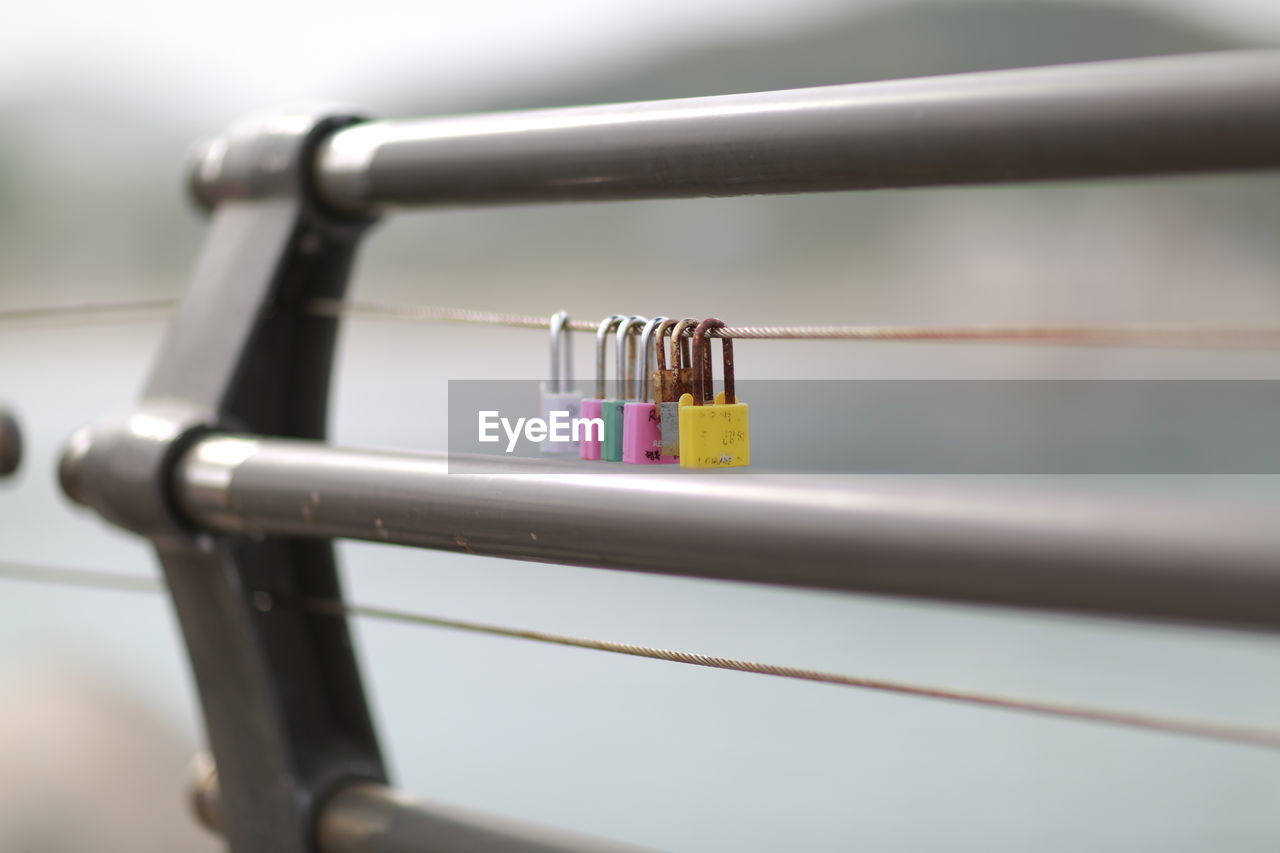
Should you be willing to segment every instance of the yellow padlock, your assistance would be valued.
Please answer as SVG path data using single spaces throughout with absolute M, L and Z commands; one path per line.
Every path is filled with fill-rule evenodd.
M 736 400 L 732 339 L 722 338 L 724 391 L 712 397 L 712 377 L 709 329 L 724 328 L 725 323 L 711 317 L 697 325 L 693 338 L 693 394 L 682 394 L 679 403 L 679 432 L 680 466 L 690 468 L 714 468 L 747 466 L 750 462 L 749 415 L 747 403 Z

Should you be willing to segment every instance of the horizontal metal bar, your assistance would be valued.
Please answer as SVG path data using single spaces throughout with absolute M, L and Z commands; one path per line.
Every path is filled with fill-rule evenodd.
M 341 791 L 326 804 L 318 823 L 317 841 L 320 853 L 457 853 L 464 850 L 482 853 L 646 853 L 647 849 L 595 837 L 583 835 L 454 806 L 415 800 L 379 785 L 354 785 Z
M 754 94 L 362 124 L 336 132 L 319 152 L 317 183 L 321 195 L 336 208 L 365 214 L 407 205 L 479 205 L 536 202 L 723 196 L 1270 168 L 1280 167 L 1280 51 L 1241 51 L 977 73 Z
M 507 461 L 338 449 L 310 442 L 215 435 L 196 443 L 181 460 L 175 486 L 179 507 L 197 527 L 258 536 L 343 537 L 499 557 L 707 578 L 1277 629 L 1280 619 L 1280 529 L 1271 513 L 1205 504 L 1186 505 L 992 488 L 890 484 L 882 478 L 731 476 L 668 469 L 584 474 L 582 466 L 545 460 Z
M 446 804 L 418 800 L 381 785 L 357 782 L 341 789 L 326 801 L 316 823 L 316 845 L 320 853 L 458 853 L 463 850 L 478 853 L 654 853 L 639 847 Z M 224 831 L 218 774 L 208 756 L 197 756 L 190 799 L 196 818 L 208 829 L 221 835 Z

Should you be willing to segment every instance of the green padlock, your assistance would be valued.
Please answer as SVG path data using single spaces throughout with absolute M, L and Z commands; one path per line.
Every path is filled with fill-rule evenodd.
M 615 396 L 604 400 L 602 404 L 602 415 L 604 422 L 604 439 L 601 458 L 606 461 L 621 461 L 623 453 L 624 408 L 627 401 L 638 399 L 639 388 L 636 379 L 637 347 L 636 336 L 648 320 L 640 316 L 630 316 L 618 325 L 615 339 L 617 366 Z

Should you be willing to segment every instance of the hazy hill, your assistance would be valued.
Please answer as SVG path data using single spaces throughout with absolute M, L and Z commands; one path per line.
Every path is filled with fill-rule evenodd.
M 597 103 L 761 91 L 1015 67 L 1218 50 L 1249 46 L 1241 40 L 1174 17 L 1142 10 L 1086 3 L 979 0 L 966 3 L 900 2 L 825 22 L 814 28 L 780 32 L 768 37 L 716 44 L 672 54 L 568 85 L 558 82 L 549 88 L 498 93 L 470 104 L 450 104 L 455 109 L 480 110 Z M 403 115 L 427 115 L 440 109 L 440 101 L 405 94 Z
M 513 81 L 512 89 L 462 102 L 442 92 L 437 82 L 408 81 L 388 113 L 405 115 L 663 98 L 797 87 L 985 69 L 1254 46 L 1178 18 L 1111 6 L 1066 3 L 966 2 L 896 4 L 769 36 L 709 44 L 567 82 Z M 110 80 L 72 80 L 56 95 L 0 105 L 0 120 L 8 131 L 0 142 L 0 248 L 5 258 L 0 285 L 38 287 L 46 300 L 93 283 L 96 298 L 176 286 L 185 276 L 201 230 L 182 197 L 180 174 L 184 153 L 195 137 L 216 127 L 192 128 L 189 109 L 132 95 L 123 101 Z M 641 275 L 665 268 L 733 277 L 745 271 L 798 269 L 824 263 L 871 264 L 873 256 L 888 257 L 887 238 L 909 245 L 911 232 L 938 212 L 931 194 L 900 193 L 833 197 L 797 203 L 793 198 L 717 205 L 711 222 L 703 205 L 658 203 L 542 209 L 536 214 L 500 210 L 432 217 L 427 232 L 417 218 L 384 226 L 368 269 L 380 281 L 415 277 L 432 268 L 479 277 L 498 269 L 571 276 L 592 261 Z M 1229 188 L 1213 197 L 1224 215 L 1206 218 L 1203 228 L 1241 228 L 1275 218 L 1274 192 L 1239 194 Z M 1049 208 L 1054 198 L 1031 190 L 1018 198 L 1023 206 Z M 1192 195 L 1165 198 L 1161 214 L 1193 205 Z M 1259 225 L 1253 242 L 1262 253 L 1272 252 L 1270 230 Z M 964 216 L 979 219 L 987 204 L 975 195 Z
M 610 102 L 757 91 L 1046 64 L 1207 51 L 1258 46 L 1177 17 L 1109 5 L 1009 1 L 894 4 L 801 29 L 671 53 L 631 67 L 552 87 L 521 83 L 519 89 L 461 105 L 422 90 L 405 93 L 395 113 L 406 115 Z M 684 203 L 652 203 L 585 210 L 581 207 L 541 208 L 536 216 L 518 211 L 492 211 L 432 219 L 437 234 L 426 262 L 455 276 L 506 262 L 520 269 L 561 269 L 563 275 L 602 267 L 592 259 L 611 259 L 616 269 L 644 275 L 698 274 L 729 278 L 829 267 L 847 269 L 850 278 L 896 277 L 894 252 L 909 251 L 924 228 L 937 232 L 926 239 L 972 242 L 937 205 L 937 194 L 907 192 L 768 199 L 698 208 Z M 1132 202 L 1131 224 L 1182 219 L 1189 229 L 1227 233 L 1270 254 L 1272 241 L 1262 229 L 1250 237 L 1253 223 L 1274 221 L 1278 206 L 1273 193 L 1212 185 L 1212 180 Z M 961 215 L 975 223 L 996 209 L 1046 243 L 1066 227 L 1055 207 L 1063 203 L 1057 190 L 1024 189 L 1010 202 L 973 192 Z M 397 265 L 423 264 L 422 224 L 395 225 L 379 243 L 377 274 L 392 278 Z M 932 248 L 938 258 L 931 272 L 950 263 L 947 248 Z M 1130 221 L 1115 225 L 1121 234 Z

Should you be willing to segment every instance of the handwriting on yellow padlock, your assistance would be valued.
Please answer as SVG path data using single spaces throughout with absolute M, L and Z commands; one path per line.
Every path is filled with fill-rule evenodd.
M 720 393 L 713 405 L 695 405 L 693 396 L 687 393 L 681 397 L 679 412 L 680 462 L 681 467 L 698 468 L 736 467 L 750 465 L 749 412 L 746 402 L 724 403 L 724 394 Z
M 683 394 L 679 401 L 679 430 L 680 466 L 690 468 L 713 468 L 746 466 L 750 464 L 749 410 L 747 404 L 738 400 L 735 395 L 732 339 L 721 339 L 724 368 L 724 391 L 712 397 L 711 363 L 707 333 L 711 328 L 724 328 L 724 323 L 712 317 L 698 324 L 693 337 L 693 394 Z

